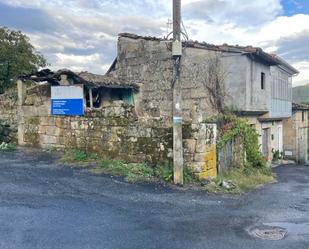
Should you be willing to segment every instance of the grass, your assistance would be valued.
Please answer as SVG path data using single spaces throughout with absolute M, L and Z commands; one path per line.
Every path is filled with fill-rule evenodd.
M 103 160 L 98 167 L 90 170 L 93 173 L 98 174 L 102 173 L 114 175 L 123 177 L 125 181 L 134 183 L 135 182 L 153 182 L 162 179 L 165 181 L 169 181 L 169 178 L 164 178 L 160 171 L 143 163 L 126 163 L 121 161 L 115 160 Z M 161 169 L 163 170 L 163 166 Z
M 100 158 L 99 155 L 78 150 L 69 150 L 62 157 L 61 162 L 67 164 L 81 166 L 89 165 L 89 163 L 95 163 L 98 165 L 88 170 L 95 174 L 108 174 L 123 177 L 125 181 L 133 183 L 138 182 L 158 182 L 163 181 L 169 183 L 173 183 L 173 168 L 170 164 L 165 164 L 154 167 L 152 167 L 144 163 L 127 163 L 117 160 L 105 160 Z M 221 174 L 211 182 L 202 188 L 208 192 L 217 193 L 241 193 L 257 187 L 257 186 L 275 182 L 274 176 L 272 174 L 271 169 L 266 168 L 260 169 L 251 168 L 241 169 L 234 168 L 234 169 Z M 185 166 L 184 171 L 184 183 L 187 184 L 200 184 L 193 176 L 189 169 Z M 221 186 L 223 181 L 231 184 L 233 187 L 229 189 Z
M 7 143 L 4 142 L 0 143 L 0 151 L 11 151 L 16 150 L 16 145 L 12 143 Z
M 251 168 L 246 170 L 238 169 L 234 169 L 221 174 L 203 188 L 208 192 L 217 193 L 242 193 L 249 190 L 253 189 L 259 186 L 275 182 L 275 179 L 270 169 L 264 168 L 266 169 L 257 169 Z M 232 186 L 232 188 L 228 189 L 221 186 L 223 181 L 230 183 Z
M 138 182 L 150 182 L 163 181 L 169 183 L 173 182 L 173 168 L 168 164 L 160 165 L 162 166 L 152 167 L 143 163 L 125 163 L 121 161 L 103 160 L 97 168 L 91 169 L 91 172 L 96 174 L 105 173 L 113 175 L 120 176 L 124 177 L 124 180 L 131 183 Z M 193 180 L 192 174 L 186 169 L 184 176 L 185 183 L 191 183 Z
M 144 163 L 126 163 L 122 161 L 118 160 L 107 160 L 100 158 L 99 154 L 85 152 L 80 150 L 69 150 L 64 154 L 59 162 L 70 165 L 83 166 L 87 166 L 91 163 L 95 163 L 98 165 L 96 167 L 89 169 L 91 173 L 97 174 L 101 174 L 103 173 L 123 177 L 125 181 L 134 183 L 135 182 L 149 182 L 162 181 L 170 183 L 173 181 L 173 167 L 168 164 L 161 165 L 156 167 L 152 167 Z M 184 174 L 184 179 L 185 183 L 192 183 L 194 179 L 191 172 L 185 167 Z
M 60 160 L 61 163 L 70 164 L 77 164 L 80 166 L 81 164 L 85 164 L 98 161 L 99 159 L 98 155 L 94 153 L 90 153 L 78 150 L 70 150 L 66 152 L 65 153 Z

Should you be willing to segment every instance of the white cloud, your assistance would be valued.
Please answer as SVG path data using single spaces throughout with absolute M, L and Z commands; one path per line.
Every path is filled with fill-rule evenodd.
M 281 13 L 282 9 L 280 2 L 280 0 L 259 0 L 255 1 L 239 0 L 205 0 L 193 1 L 191 0 L 184 5 L 184 16 L 190 19 L 201 20 L 211 23 L 220 24 L 232 23 L 237 25 L 241 27 L 253 27 L 255 26 L 271 20 Z
M 218 15 L 210 15 L 212 22 L 206 21 L 201 19 L 197 20 L 193 19 L 186 22 L 191 39 L 196 40 L 205 41 L 210 43 L 219 44 L 225 43 L 234 44 L 259 46 L 269 52 L 275 52 L 281 56 L 299 70 L 300 74 L 293 80 L 296 84 L 301 81 L 309 79 L 309 51 L 308 43 L 309 39 L 309 15 L 299 14 L 291 16 L 279 16 L 273 11 L 273 15 L 269 15 L 271 18 L 253 27 L 249 25 L 245 26 L 237 23 L 237 18 L 232 18 L 230 22 L 226 22 L 227 19 Z M 262 13 L 263 6 L 268 2 L 273 5 L 275 11 L 278 1 L 255 1 L 249 2 L 242 10 L 244 10 L 249 7 L 248 4 L 251 4 L 251 8 L 256 10 L 258 13 Z M 249 18 L 248 13 L 244 11 L 244 17 Z M 243 2 L 234 0 L 229 3 L 236 2 Z M 223 9 L 223 13 L 229 10 Z M 201 2 L 196 0 L 195 3 Z M 233 15 L 232 11 L 229 15 Z
M 161 36 L 166 35 L 166 24 L 172 13 L 172 1 L 160 0 L 71 0 L 64 1 L 58 0 L 0 0 L 0 3 L 18 8 L 26 8 L 39 9 L 42 13 L 46 13 L 46 20 L 36 20 L 37 22 L 46 21 L 46 26 L 54 28 L 44 29 L 39 25 L 37 30 L 25 30 L 30 37 L 32 42 L 49 60 L 54 68 L 69 67 L 75 69 L 86 70 L 103 74 L 116 55 L 116 48 L 117 34 L 121 32 L 134 32 L 142 35 Z M 260 46 L 270 52 L 277 52 L 302 72 L 295 80 L 297 81 L 309 78 L 309 64 L 308 45 L 304 44 L 309 38 L 309 15 L 300 14 L 291 16 L 284 16 L 280 0 L 182 0 L 183 20 L 191 39 L 217 44 L 227 43 L 232 44 Z
M 295 77 L 293 81 L 294 81 L 294 85 L 298 85 L 307 84 L 309 83 L 309 59 L 306 61 L 302 61 L 295 63 L 294 62 L 294 66 L 300 71 L 300 74 L 296 77 Z
M 85 56 L 81 56 L 72 54 L 55 53 L 56 58 L 55 65 L 58 65 L 56 66 L 51 67 L 55 69 L 63 68 L 67 68 L 77 72 L 82 71 L 84 71 L 90 65 L 92 65 L 92 70 L 98 72 L 96 71 L 101 71 L 106 69 L 106 65 L 102 65 L 102 61 L 101 56 L 100 54 L 94 54 Z
M 288 37 L 292 35 L 309 29 L 308 22 L 309 24 L 309 15 L 299 14 L 298 15 L 290 16 L 289 17 L 285 16 L 280 16 L 278 17 L 274 20 L 261 27 L 260 31 L 257 36 L 259 40 L 270 41 L 275 41 L 283 37 Z

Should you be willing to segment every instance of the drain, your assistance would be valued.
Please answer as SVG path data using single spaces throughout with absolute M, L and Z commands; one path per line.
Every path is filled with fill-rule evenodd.
M 265 240 L 274 240 L 272 241 L 280 240 L 284 239 L 287 234 L 287 233 L 286 229 L 280 227 L 268 226 L 256 226 L 258 227 L 253 227 L 249 229 L 248 230 L 249 235 L 250 235 L 257 238 Z

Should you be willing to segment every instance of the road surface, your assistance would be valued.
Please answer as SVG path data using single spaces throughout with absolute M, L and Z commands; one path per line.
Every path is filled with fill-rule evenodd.
M 0 249 L 73 249 L 130 248 L 134 249 L 151 248 L 170 248 L 247 249 L 275 248 L 286 249 L 309 249 L 309 167 L 301 166 L 281 166 L 273 170 L 278 174 L 278 183 L 269 185 L 240 196 L 215 195 L 193 190 L 187 191 L 155 185 L 136 185 L 125 183 L 115 178 L 91 175 L 85 171 L 57 165 L 54 155 L 40 152 L 15 151 L 17 152 L 0 152 Z M 250 236 L 246 230 L 259 225 L 278 226 L 287 230 L 288 234 L 283 240 L 275 241 L 264 240 Z

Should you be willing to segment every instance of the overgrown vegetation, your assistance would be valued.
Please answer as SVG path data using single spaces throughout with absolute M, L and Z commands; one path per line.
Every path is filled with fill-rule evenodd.
M 255 129 L 250 126 L 246 121 L 234 115 L 223 115 L 218 117 L 218 121 L 220 132 L 220 138 L 218 142 L 217 147 L 219 150 L 227 143 L 238 137 L 241 139 L 242 145 L 242 159 L 243 157 L 242 163 L 237 167 L 247 169 L 254 168 L 262 169 L 266 168 L 266 160 L 263 156 L 260 150 L 260 146 L 258 140 L 259 136 Z
M 78 164 L 78 165 L 86 163 L 94 162 L 99 160 L 99 158 L 97 154 L 93 153 L 89 153 L 79 150 L 68 150 L 63 156 L 60 161 L 63 163 L 68 164 Z
M 233 115 L 221 115 L 211 119 L 217 123 L 219 128 L 219 139 L 217 143 L 217 149 L 220 150 L 229 142 L 235 139 L 240 139 L 240 150 L 238 151 L 241 155 L 237 165 L 232 165 L 229 169 L 222 173 L 216 178 L 211 180 L 204 186 L 205 190 L 213 192 L 220 192 L 239 193 L 255 187 L 259 185 L 274 182 L 274 179 L 271 170 L 267 165 L 267 162 L 261 153 L 256 130 L 249 125 L 246 121 Z M 102 173 L 124 177 L 127 182 L 145 182 L 161 180 L 167 182 L 173 182 L 173 170 L 172 166 L 168 164 L 160 165 L 154 167 L 141 163 L 127 163 L 115 160 L 105 160 L 100 158 L 97 154 L 89 153 L 77 150 L 73 150 L 66 153 L 61 161 L 68 163 L 85 162 L 99 162 L 96 167 L 91 169 L 91 172 L 99 174 Z M 199 183 L 194 178 L 192 173 L 185 166 L 184 177 L 185 184 L 192 183 Z
M 223 172 L 215 179 L 205 186 L 205 190 L 212 192 L 226 192 L 239 193 L 255 187 L 259 185 L 274 182 L 274 178 L 266 160 L 261 153 L 258 138 L 259 136 L 255 129 L 250 126 L 247 121 L 234 115 L 220 115 L 211 119 L 218 124 L 219 132 L 219 139 L 217 145 L 217 149 L 220 150 L 228 143 L 239 139 L 241 147 L 238 152 L 240 155 L 240 160 L 237 161 L 237 165 L 233 165 L 232 161 L 230 168 L 224 172 Z
M 168 183 L 172 183 L 173 179 L 173 167 L 169 164 L 165 164 L 154 167 L 148 165 L 143 163 L 126 163 L 122 161 L 118 160 L 108 160 L 100 158 L 98 154 L 85 152 L 78 150 L 68 150 L 59 161 L 66 164 L 81 166 L 86 166 L 90 163 L 96 163 L 97 166 L 90 169 L 91 172 L 95 174 L 111 174 L 111 175 L 123 177 L 125 181 L 130 182 L 146 182 L 163 181 Z M 185 167 L 184 174 L 184 182 L 187 184 L 193 183 L 195 180 L 193 175 L 187 167 Z
M 278 150 L 276 150 L 272 149 L 272 157 L 273 155 L 272 161 L 275 162 L 279 161 L 279 160 L 283 159 L 283 152 L 281 152 Z
M 0 151 L 11 151 L 16 149 L 16 145 L 12 143 L 1 142 L 3 143 L 0 144 Z
M 125 163 L 121 161 L 115 160 L 102 160 L 100 164 L 97 168 L 90 170 L 94 173 L 105 173 L 124 177 L 125 180 L 129 182 L 146 182 L 163 181 L 168 183 L 172 183 L 173 179 L 173 168 L 168 164 L 161 165 L 156 167 L 152 167 L 146 164 L 142 163 Z M 187 184 L 194 182 L 193 174 L 186 168 L 184 174 L 184 182 Z
M 276 181 L 273 176 L 270 168 L 266 168 L 260 169 L 252 168 L 249 170 L 245 170 L 238 168 L 227 171 L 221 174 L 203 188 L 208 192 L 217 193 L 232 193 L 236 194 L 241 193 L 256 188 L 257 186 L 272 183 Z
M 118 160 L 102 160 L 99 165 L 99 166 L 91 170 L 94 173 L 101 173 L 112 174 L 112 175 L 124 177 L 125 180 L 129 182 L 144 182 L 153 181 L 154 179 L 154 173 L 153 168 L 147 166 L 147 165 L 140 163 L 130 163 L 128 164 Z

